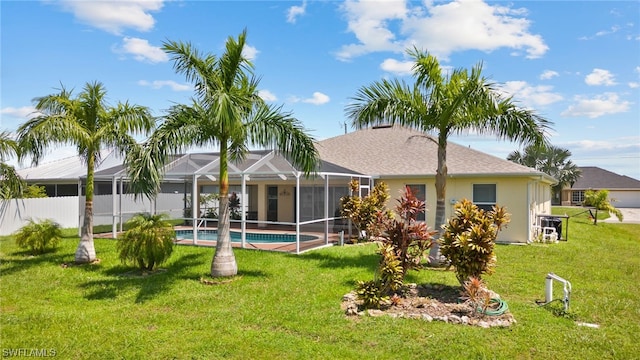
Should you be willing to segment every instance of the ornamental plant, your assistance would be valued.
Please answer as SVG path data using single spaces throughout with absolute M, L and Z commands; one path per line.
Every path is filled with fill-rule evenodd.
M 342 197 L 340 201 L 341 207 L 341 214 L 351 220 L 358 232 L 360 238 L 367 238 L 363 234 L 377 235 L 375 223 L 379 216 L 378 213 L 384 211 L 384 207 L 389 198 L 389 193 L 388 186 L 383 182 L 378 182 L 367 196 L 361 197 L 357 195 L 360 187 L 359 181 L 354 179 L 350 183 L 351 196 Z
M 132 262 L 142 270 L 152 271 L 166 261 L 172 253 L 176 236 L 172 224 L 166 221 L 167 215 L 163 214 L 157 214 L 153 215 L 147 213 L 136 215 L 127 222 L 128 230 L 118 239 L 117 248 L 120 260 L 124 263 Z
M 390 217 L 388 212 L 378 211 L 375 227 L 380 234 L 380 241 L 378 252 L 381 256 L 374 281 L 364 282 L 360 281 L 356 290 L 357 297 L 362 301 L 365 308 L 378 308 L 384 303 L 391 301 L 403 285 L 404 277 L 409 269 L 421 269 L 423 260 L 428 259 L 427 253 L 432 244 L 435 231 L 431 231 L 424 222 L 416 220 L 417 216 L 424 211 L 425 203 L 415 197 L 408 186 L 404 192 L 399 199 L 395 210 Z
M 30 219 L 27 224 L 20 228 L 14 235 L 15 240 L 18 247 L 29 250 L 34 255 L 42 254 L 49 250 L 55 250 L 59 244 L 62 237 L 62 232 L 59 224 L 50 219 L 46 219 L 39 222 Z
M 405 187 L 404 191 L 398 199 L 395 211 L 390 214 L 383 212 L 378 212 L 376 225 L 378 229 L 382 243 L 391 247 L 400 262 L 402 269 L 403 277 L 409 269 L 421 269 L 424 260 L 428 260 L 428 256 L 427 252 L 433 244 L 433 235 L 437 232 L 430 229 L 425 222 L 417 221 L 418 215 L 425 212 L 425 202 L 417 198 L 413 193 L 409 187 Z
M 492 274 L 496 263 L 496 257 L 494 252 L 495 242 L 498 233 L 510 220 L 510 215 L 505 211 L 504 207 L 494 206 L 492 210 L 487 212 L 479 208 L 466 198 L 455 204 L 455 215 L 443 228 L 444 232 L 440 240 L 441 246 L 441 253 L 455 270 L 456 276 L 462 286 L 470 277 L 481 279 L 483 274 Z
M 609 191 L 604 189 L 599 191 L 587 190 L 585 193 L 584 205 L 588 206 L 592 206 L 599 210 L 608 211 L 606 212 L 613 213 L 617 217 L 619 221 L 623 221 L 623 216 L 622 212 L 611 204 L 609 200 Z

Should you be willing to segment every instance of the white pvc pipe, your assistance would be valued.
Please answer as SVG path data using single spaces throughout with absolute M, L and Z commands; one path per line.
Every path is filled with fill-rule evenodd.
M 570 293 L 571 293 L 571 286 L 570 282 L 560 277 L 553 273 L 548 273 L 545 282 L 545 303 L 550 303 L 553 299 L 553 280 L 563 283 L 564 287 L 563 288 L 564 296 L 563 300 L 565 311 L 568 310 Z

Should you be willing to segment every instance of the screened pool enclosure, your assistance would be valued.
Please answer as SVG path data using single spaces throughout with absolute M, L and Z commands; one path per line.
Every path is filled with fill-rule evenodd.
M 243 162 L 228 164 L 231 221 L 232 239 L 238 247 L 277 250 L 299 253 L 309 248 L 327 245 L 338 240 L 341 231 L 350 232 L 348 222 L 340 216 L 339 206 L 341 197 L 349 195 L 349 182 L 356 178 L 361 184 L 359 191 L 361 196 L 367 195 L 372 185 L 372 178 L 322 160 L 318 172 L 306 176 L 293 166 L 286 158 L 274 151 L 251 151 Z M 139 212 L 166 213 L 177 224 L 178 234 L 188 234 L 178 242 L 196 245 L 211 245 L 215 241 L 209 236 L 217 229 L 220 153 L 192 153 L 175 157 L 164 169 L 164 178 L 159 195 L 151 200 L 139 197 L 135 199 L 128 191 L 126 171 L 122 165 L 96 171 L 95 180 L 104 190 L 109 182 L 112 190 L 102 191 L 106 194 L 94 197 L 94 218 L 111 219 L 113 238 L 122 228 L 122 224 Z

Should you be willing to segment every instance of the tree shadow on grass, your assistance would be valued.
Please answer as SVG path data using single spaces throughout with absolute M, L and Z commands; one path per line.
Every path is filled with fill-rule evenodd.
M 194 269 L 200 268 L 209 259 L 205 259 L 199 254 L 184 254 L 164 268 L 150 272 L 144 272 L 134 267 L 123 265 L 112 266 L 101 272 L 110 278 L 88 281 L 79 286 L 85 290 L 85 298 L 89 300 L 97 300 L 114 299 L 132 289 L 138 289 L 135 303 L 143 303 L 169 290 L 179 282 L 190 281 L 198 281 L 206 275 L 194 273 Z M 266 277 L 265 273 L 258 271 L 240 271 L 237 276 L 256 277 Z
M 20 250 L 9 254 L 1 259 L 0 269 L 0 273 L 5 276 L 20 272 L 24 272 L 33 267 L 40 267 L 44 265 L 53 264 L 59 265 L 65 261 L 65 259 L 69 259 L 69 254 L 58 253 L 54 250 L 48 251 L 43 254 L 33 256 L 30 251 L 24 251 Z
M 185 279 L 193 279 L 183 273 L 186 269 L 202 265 L 202 260 L 200 256 L 196 254 L 186 254 L 170 264 L 167 268 L 162 268 L 156 271 L 144 273 L 132 267 L 123 265 L 112 266 L 101 272 L 110 278 L 88 281 L 79 286 L 85 290 L 85 298 L 89 300 L 98 300 L 113 299 L 117 298 L 119 294 L 124 293 L 132 289 L 138 289 L 138 291 L 135 302 L 140 303 L 147 301 L 168 290 L 177 282 Z
M 302 255 L 290 255 L 302 259 L 309 259 L 318 261 L 318 266 L 324 268 L 362 268 L 373 271 L 376 269 L 380 260 L 380 255 L 375 253 L 367 254 L 354 254 L 346 256 L 343 254 L 339 254 L 319 252 L 310 252 Z

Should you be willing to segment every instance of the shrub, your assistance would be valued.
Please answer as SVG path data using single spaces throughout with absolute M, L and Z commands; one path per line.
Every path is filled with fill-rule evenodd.
M 379 232 L 383 243 L 392 247 L 402 267 L 403 277 L 409 269 L 421 269 L 423 260 L 427 259 L 427 252 L 430 248 L 433 240 L 433 236 L 436 232 L 429 229 L 426 223 L 416 220 L 418 215 L 424 212 L 425 206 L 425 202 L 417 198 L 412 192 L 409 187 L 406 187 L 403 193 L 397 201 L 398 203 L 391 217 L 385 212 L 378 212 L 378 218 L 377 225 L 380 229 Z
M 367 309 L 379 309 L 383 303 L 389 300 L 389 296 L 384 293 L 383 287 L 380 281 L 358 281 L 356 291 L 357 298 L 363 301 L 363 307 Z
M 372 190 L 370 194 L 364 197 L 357 196 L 360 186 L 358 180 L 352 180 L 350 183 L 351 196 L 344 196 L 340 201 L 342 215 L 350 219 L 357 229 L 360 237 L 363 232 L 377 236 L 375 224 L 379 212 L 383 211 L 385 203 L 389 199 L 388 186 L 383 182 L 378 182 Z
M 409 269 L 418 269 L 422 267 L 422 261 L 427 258 L 426 254 L 432 243 L 432 237 L 435 232 L 429 230 L 425 223 L 416 221 L 417 215 L 424 211 L 424 202 L 416 198 L 407 186 L 404 193 L 398 200 L 398 204 L 395 210 L 395 214 L 384 211 L 377 211 L 377 222 L 371 228 L 380 233 L 381 241 L 378 252 L 381 256 L 374 281 L 359 282 L 356 291 L 357 297 L 363 301 L 364 308 L 379 308 L 383 302 L 387 302 L 391 299 L 397 299 L 393 303 L 397 302 L 398 297 L 393 295 L 402 288 L 405 275 Z
M 24 249 L 28 249 L 34 255 L 43 253 L 50 249 L 55 249 L 59 244 L 62 237 L 62 232 L 59 224 L 49 219 L 44 220 L 38 223 L 30 219 L 28 224 L 19 229 L 14 235 L 17 246 Z
M 166 215 L 162 214 L 151 215 L 149 214 L 138 214 L 127 222 L 128 230 L 118 239 L 117 248 L 120 260 L 124 263 L 131 262 L 135 263 L 141 270 L 153 270 L 169 258 L 173 250 L 175 236 L 175 232 L 170 222 L 166 221 Z
M 449 261 L 449 265 L 454 267 L 457 278 L 462 286 L 471 276 L 481 280 L 482 274 L 492 274 L 496 261 L 494 250 L 495 242 L 498 233 L 509 221 L 509 215 L 503 207 L 494 206 L 492 211 L 486 212 L 475 205 L 466 198 L 455 205 L 455 216 L 445 225 L 441 240 L 441 254 Z
M 617 217 L 619 221 L 623 221 L 623 215 L 620 210 L 616 208 L 610 203 L 609 198 L 609 191 L 604 189 L 599 191 L 587 190 L 585 193 L 584 205 L 588 206 L 592 206 L 600 210 L 606 211 L 613 214 Z

